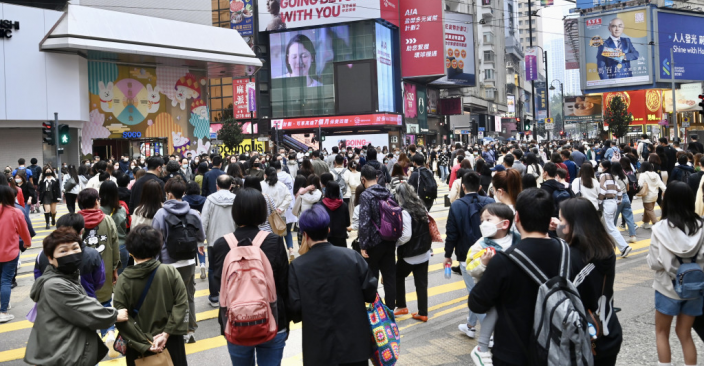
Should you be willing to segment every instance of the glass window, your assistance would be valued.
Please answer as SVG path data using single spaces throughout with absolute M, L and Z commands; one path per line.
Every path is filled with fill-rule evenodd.
M 494 78 L 494 70 L 492 69 L 485 69 L 485 79 L 489 80 L 493 80 Z
M 490 51 L 484 51 L 484 60 L 487 61 L 493 61 L 493 53 Z
M 519 20 L 519 25 L 521 25 L 521 27 L 524 23 L 524 21 L 523 20 Z

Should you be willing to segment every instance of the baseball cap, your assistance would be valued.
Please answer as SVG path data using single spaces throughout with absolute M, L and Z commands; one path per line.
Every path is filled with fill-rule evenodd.
M 504 171 L 507 169 L 502 165 L 497 165 L 489 170 L 493 171 L 500 172 L 502 171 Z

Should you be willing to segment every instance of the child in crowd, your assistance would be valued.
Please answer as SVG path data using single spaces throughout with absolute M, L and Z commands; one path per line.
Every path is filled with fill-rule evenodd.
M 481 222 L 480 229 L 483 236 L 469 249 L 466 265 L 468 273 L 473 277 L 475 284 L 479 282 L 496 251 L 505 251 L 520 241 L 521 235 L 510 230 L 513 222 L 514 212 L 508 205 L 501 203 L 493 203 L 485 206 L 480 213 Z M 497 309 L 491 308 L 482 321 L 478 345 L 471 351 L 471 356 L 476 366 L 492 366 L 492 355 L 489 349 L 491 340 L 498 314 Z

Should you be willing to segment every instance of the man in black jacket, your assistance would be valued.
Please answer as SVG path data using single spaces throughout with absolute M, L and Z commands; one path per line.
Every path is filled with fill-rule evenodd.
M 144 184 L 150 180 L 157 180 L 163 189 L 165 184 L 160 178 L 163 168 L 164 162 L 163 158 L 157 156 L 153 156 L 148 158 L 146 162 L 147 166 L 147 172 L 145 175 L 135 182 L 131 190 L 132 191 L 129 206 L 130 214 L 133 214 L 136 208 L 139 204 L 141 200 L 142 191 Z M 164 196 L 162 202 L 166 201 Z
M 702 177 L 704 177 L 704 171 L 699 171 L 689 176 L 688 185 L 689 185 L 695 195 L 698 191 Z M 704 156 L 700 158 L 700 165 L 704 165 Z
M 377 159 L 377 152 L 375 148 L 369 148 L 367 151 L 366 161 L 365 165 L 369 165 L 373 166 L 376 170 L 381 172 L 382 176 L 378 177 L 380 185 L 384 185 L 391 182 L 391 178 L 389 172 L 386 166 L 381 163 Z
M 497 308 L 498 318 L 494 331 L 493 365 L 532 365 L 528 353 L 533 333 L 534 314 L 539 285 L 507 256 L 513 252 L 523 252 L 549 279 L 558 275 L 561 259 L 561 246 L 559 240 L 550 238 L 547 234 L 551 219 L 553 204 L 552 196 L 542 189 L 532 188 L 521 192 L 515 205 L 516 211 L 515 224 L 521 234 L 522 240 L 505 252 L 497 252 L 487 266 L 485 273 L 469 295 L 468 306 L 474 313 L 485 313 L 493 307 Z
M 665 155 L 667 159 L 667 166 L 666 168 L 668 173 L 668 177 L 670 177 L 677 161 L 676 153 L 677 155 L 677 150 L 668 144 L 668 139 L 665 137 L 661 137 L 659 141 L 660 146 L 663 146 Z
M 222 157 L 218 155 L 213 158 L 213 165 L 212 169 L 205 174 L 203 178 L 202 187 L 202 196 L 206 197 L 211 194 L 217 191 L 216 183 L 219 176 L 226 174 L 221 169 L 222 161 Z
M 417 194 L 419 192 L 420 178 L 420 174 L 421 170 L 430 170 L 425 167 L 425 159 L 423 155 L 419 154 L 415 154 L 412 158 L 414 169 L 409 179 L 408 184 L 412 186 Z M 430 210 L 434 202 L 434 199 L 429 199 L 421 198 L 425 205 L 427 211 L 431 211 Z
M 541 189 L 545 190 L 553 199 L 554 192 L 560 190 L 566 190 L 571 197 L 573 196 L 569 190 L 562 184 L 556 180 L 558 168 L 556 164 L 552 162 L 547 162 L 543 168 L 543 177 L 544 181 L 541 186 Z M 554 217 L 559 217 L 559 203 L 554 203 L 554 207 L 552 213 Z

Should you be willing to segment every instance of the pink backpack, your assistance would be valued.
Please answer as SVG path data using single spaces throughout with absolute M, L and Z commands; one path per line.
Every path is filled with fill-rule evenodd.
M 228 234 L 224 237 L 231 249 L 224 260 L 220 296 L 220 306 L 227 309 L 227 323 L 225 327 L 225 338 L 231 343 L 243 346 L 254 346 L 271 340 L 277 335 L 277 293 L 272 269 L 269 260 L 261 249 L 261 245 L 267 236 L 267 232 L 260 231 L 254 239 L 251 246 L 238 247 L 238 242 L 233 233 Z

